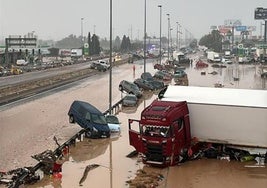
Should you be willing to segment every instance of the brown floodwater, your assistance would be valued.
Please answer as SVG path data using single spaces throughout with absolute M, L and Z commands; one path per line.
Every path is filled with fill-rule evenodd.
M 139 119 L 141 111 L 157 97 L 155 93 L 146 92 L 145 97 L 140 100 L 138 108 L 124 108 L 119 110 L 118 117 L 121 123 L 121 131 L 120 135 L 116 134 L 107 139 L 91 139 L 85 138 L 70 147 L 69 153 L 62 160 L 62 178 L 55 178 L 51 176 L 46 176 L 40 181 L 33 185 L 25 186 L 32 188 L 40 187 L 51 188 L 73 188 L 81 186 L 93 188 L 146 187 L 159 187 L 172 188 L 176 187 L 187 188 L 208 188 L 215 187 L 219 188 L 252 187 L 262 188 L 267 187 L 267 171 L 266 167 L 251 167 L 257 163 L 254 161 L 242 163 L 237 161 L 233 161 L 210 159 L 203 159 L 186 162 L 180 165 L 167 168 L 155 168 L 144 165 L 138 156 L 131 158 L 125 157 L 135 149 L 129 145 L 128 128 L 128 118 Z M 108 102 L 108 95 L 103 96 L 103 91 L 107 93 L 108 87 L 108 75 L 104 75 L 86 79 L 78 85 L 72 88 L 17 106 L 2 111 L 0 116 L 1 126 L 15 125 L 22 121 L 24 116 L 31 119 L 21 126 L 25 127 L 36 118 L 39 118 L 35 125 L 43 126 L 47 124 L 47 128 L 58 125 L 57 129 L 53 128 L 54 133 L 57 137 L 60 143 L 62 143 L 80 130 L 79 125 L 69 125 L 68 120 L 67 113 L 70 103 L 75 99 L 82 99 L 91 102 L 102 110 L 106 110 Z M 194 64 L 185 68 L 186 73 L 187 72 L 189 80 L 189 85 L 196 86 L 207 86 L 214 87 L 214 84 L 221 83 L 224 87 L 235 88 L 262 89 L 266 90 L 267 86 L 263 79 L 259 75 L 260 65 L 229 65 L 225 68 L 214 68 L 210 66 L 202 69 L 195 69 Z M 114 103 L 120 99 L 123 95 L 118 90 L 118 84 L 122 78 L 131 81 L 140 76 L 143 70 L 142 61 L 136 63 L 136 70 L 134 76 L 132 72 L 132 65 L 127 64 L 114 69 L 113 74 L 114 89 L 113 99 Z M 6 163 L 0 165 L 1 168 L 14 167 L 14 161 L 20 165 L 26 165 L 26 162 L 16 158 L 8 160 L 6 155 L 0 154 Z M 5 133 L 1 132 L 1 150 L 11 155 L 12 149 L 10 143 L 4 140 Z M 40 148 L 45 149 L 56 149 L 52 139 L 53 135 L 44 138 L 45 144 Z M 92 164 L 96 164 L 100 166 L 89 171 L 87 176 L 80 186 L 79 183 L 87 166 Z M 23 156 L 29 156 L 34 155 L 37 150 L 35 145 L 32 149 L 28 147 Z M 146 68 L 154 74 L 152 63 L 149 60 Z M 38 138 L 31 138 L 38 140 L 37 144 L 43 142 Z M 215 70 L 218 74 L 208 74 Z M 2 147 L 4 143 L 11 148 Z M 58 118 L 56 122 L 53 122 L 53 118 Z M 38 111 L 43 113 L 38 116 Z M 17 136 L 17 142 L 21 138 Z M 34 164 L 31 160 L 27 162 Z M 204 71 L 207 75 L 202 75 Z M 238 81 L 233 80 L 238 77 Z M 6 128 L 6 132 L 10 131 Z M 142 172 L 137 175 L 137 172 Z

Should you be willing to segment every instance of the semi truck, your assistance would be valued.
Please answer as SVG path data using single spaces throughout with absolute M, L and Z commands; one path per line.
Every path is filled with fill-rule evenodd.
M 225 88 L 217 88 L 186 86 L 169 86 L 160 92 L 157 98 L 141 112 L 141 120 L 131 119 L 128 120 L 129 126 L 129 139 L 130 145 L 134 147 L 137 152 L 141 154 L 143 162 L 146 164 L 163 167 L 176 165 L 187 155 L 189 151 L 193 151 L 194 143 L 219 144 L 223 147 L 235 147 L 247 151 L 254 149 L 261 149 L 261 152 L 266 153 L 267 143 L 267 90 L 257 90 Z

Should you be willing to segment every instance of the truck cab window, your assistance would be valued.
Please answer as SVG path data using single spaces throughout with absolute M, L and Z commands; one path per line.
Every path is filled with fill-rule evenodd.
M 147 136 L 165 137 L 171 136 L 170 135 L 169 127 L 152 126 L 151 126 L 143 126 L 143 133 Z

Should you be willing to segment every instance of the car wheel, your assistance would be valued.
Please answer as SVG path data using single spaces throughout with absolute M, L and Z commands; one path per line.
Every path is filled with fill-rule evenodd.
M 70 115 L 69 118 L 69 123 L 75 123 L 75 121 L 73 115 Z
M 91 138 L 92 137 L 92 133 L 91 130 L 87 130 L 85 133 L 85 135 L 87 138 Z
M 121 91 L 123 91 L 123 89 L 121 85 L 119 87 L 120 92 Z

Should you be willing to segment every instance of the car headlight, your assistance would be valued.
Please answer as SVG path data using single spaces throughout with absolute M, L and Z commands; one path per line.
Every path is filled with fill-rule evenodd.
M 98 131 L 94 126 L 93 128 L 93 132 L 98 132 Z

